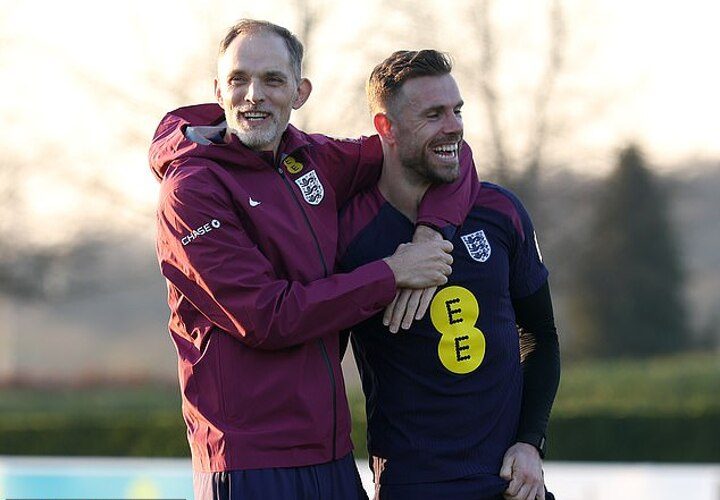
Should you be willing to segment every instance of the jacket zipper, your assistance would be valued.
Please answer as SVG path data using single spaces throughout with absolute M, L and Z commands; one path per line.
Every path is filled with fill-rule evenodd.
M 337 393 L 336 380 L 325 344 L 322 338 L 318 338 L 317 340 L 328 371 L 331 384 L 332 392 L 333 422 L 332 455 L 332 460 L 336 459 L 337 410 Z M 304 209 L 283 171 L 278 162 L 276 168 L 278 173 L 283 180 L 285 185 L 302 214 L 313 240 L 323 268 L 323 276 L 328 277 L 328 269 L 318 240 L 316 234 Z

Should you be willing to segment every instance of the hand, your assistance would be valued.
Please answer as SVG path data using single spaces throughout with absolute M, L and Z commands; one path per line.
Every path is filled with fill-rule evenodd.
M 397 333 L 400 327 L 406 330 L 410 328 L 413 320 L 419 320 L 423 318 L 437 289 L 436 285 L 423 289 L 402 289 L 397 292 L 395 298 L 391 304 L 386 307 L 383 319 L 383 325 L 389 326 L 389 330 L 393 333 Z M 432 241 L 439 241 L 443 239 L 442 235 L 437 231 L 425 225 L 418 225 L 413 236 L 413 243 L 418 243 Z
M 409 329 L 413 321 L 422 319 L 425 314 L 436 291 L 438 287 L 430 287 L 423 289 L 402 289 L 397 291 L 395 298 L 391 304 L 386 307 L 383 319 L 383 324 L 389 327 L 390 332 L 397 333 L 401 326 L 404 330 Z
M 393 255 L 383 259 L 393 271 L 398 288 L 406 288 L 419 289 L 442 285 L 447 282 L 447 277 L 452 271 L 451 265 L 453 260 L 450 254 L 453 247 L 450 242 L 443 240 L 420 243 L 401 244 Z
M 537 449 L 532 445 L 525 443 L 516 443 L 506 451 L 500 473 L 500 477 L 511 482 L 503 495 L 506 500 L 545 500 L 545 492 L 541 458 Z
M 412 241 L 414 243 L 419 243 L 423 242 L 440 240 L 444 239 L 441 233 L 430 227 L 425 225 L 418 225 L 415 230 Z
M 395 298 L 385 309 L 385 313 L 383 316 L 383 324 L 388 327 L 392 333 L 397 333 L 401 326 L 403 330 L 409 329 L 414 319 L 419 320 L 423 318 L 437 289 L 436 285 L 419 290 L 402 289 L 397 291 Z M 413 243 L 420 243 L 428 241 L 439 241 L 443 239 L 441 234 L 428 226 L 420 225 L 415 228 L 413 236 Z

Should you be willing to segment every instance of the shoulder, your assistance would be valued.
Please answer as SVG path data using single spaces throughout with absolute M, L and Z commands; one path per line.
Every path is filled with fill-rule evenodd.
M 483 181 L 476 197 L 474 205 L 474 210 L 487 210 L 492 212 L 498 216 L 504 218 L 510 222 L 517 233 L 518 233 L 523 240 L 525 237 L 524 231 L 525 221 L 528 217 L 526 210 L 517 195 L 510 190 L 494 183 Z
M 223 179 L 224 167 L 211 160 L 200 158 L 185 158 L 174 161 L 161 182 L 160 197 L 160 206 L 167 202 L 169 198 L 182 200 L 186 195 L 194 198 L 198 196 L 216 198 L 223 195 L 227 190 Z
M 378 135 L 366 136 L 362 136 L 355 138 L 340 138 L 316 133 L 310 134 L 293 127 L 290 131 L 293 138 L 293 142 L 303 142 L 317 154 L 339 155 L 348 154 L 356 155 L 364 150 L 382 152 L 382 147 Z

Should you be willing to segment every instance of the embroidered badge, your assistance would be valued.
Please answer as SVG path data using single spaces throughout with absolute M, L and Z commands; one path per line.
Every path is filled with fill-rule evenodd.
M 470 234 L 460 236 L 467 249 L 471 257 L 478 262 L 486 262 L 489 258 L 491 254 L 491 247 L 483 230 L 478 231 Z
M 295 182 L 299 187 L 306 202 L 312 205 L 318 205 L 322 200 L 324 196 L 324 189 L 314 169 L 304 175 L 296 179 Z
M 288 156 L 283 160 L 283 164 L 284 164 L 288 172 L 292 174 L 296 174 L 300 172 L 303 168 L 303 164 L 294 159 L 292 156 Z

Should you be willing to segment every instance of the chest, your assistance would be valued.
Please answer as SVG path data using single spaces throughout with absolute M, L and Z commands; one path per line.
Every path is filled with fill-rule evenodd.
M 303 281 L 309 281 L 322 277 L 331 271 L 337 244 L 337 211 L 334 191 L 323 172 L 317 165 L 305 160 L 301 162 L 290 157 L 291 161 L 261 169 L 237 169 L 228 171 L 235 210 L 244 230 L 262 253 L 272 264 L 279 277 Z
M 495 298 L 509 295 L 509 282 L 514 254 L 515 237 L 505 220 L 492 214 L 475 211 L 470 214 L 462 226 L 457 230 L 453 239 L 453 263 L 448 285 L 455 285 L 470 289 L 474 294 Z M 341 266 L 345 269 L 350 270 L 372 261 L 392 255 L 400 244 L 411 242 L 414 230 L 413 224 L 386 204 L 374 220 L 368 225 L 350 245 L 341 260 Z

